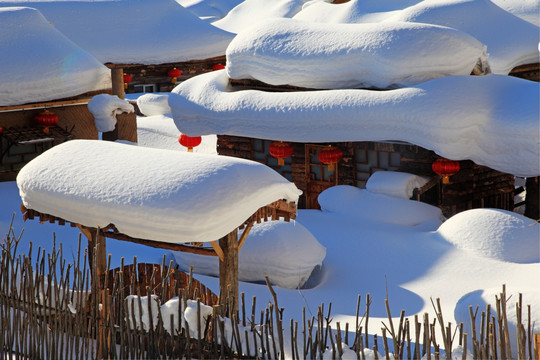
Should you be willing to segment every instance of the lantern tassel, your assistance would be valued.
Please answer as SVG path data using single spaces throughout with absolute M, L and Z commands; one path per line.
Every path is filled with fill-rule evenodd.
M 280 158 L 282 157 L 278 158 L 278 166 L 284 166 L 284 158 Z
M 442 176 L 442 184 L 448 184 L 450 183 L 449 178 L 449 176 Z

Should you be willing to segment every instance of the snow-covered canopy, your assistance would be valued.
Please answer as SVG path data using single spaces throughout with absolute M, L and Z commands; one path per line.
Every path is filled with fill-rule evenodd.
M 239 226 L 258 209 L 280 199 L 296 202 L 302 191 L 273 170 L 261 164 L 243 159 L 148 148 L 95 140 L 73 140 L 54 147 L 28 163 L 18 174 L 17 183 L 23 203 L 27 208 L 52 215 L 90 227 L 104 227 L 112 223 L 120 232 L 132 237 L 176 243 L 214 241 L 226 235 Z
M 540 2 L 537 0 L 493 0 L 493 3 L 507 11 L 535 25 L 540 26 Z
M 363 23 L 383 21 L 388 22 L 401 21 L 425 23 L 451 27 L 467 33 L 474 37 L 487 46 L 491 68 L 494 73 L 508 74 L 515 66 L 538 62 L 538 45 L 540 38 L 540 28 L 502 9 L 488 0 L 431 0 L 417 1 L 403 0 L 399 2 L 394 1 L 360 0 L 352 0 L 340 5 L 327 3 L 323 1 L 313 1 L 293 18 L 303 20 L 330 23 Z
M 224 134 L 285 141 L 320 143 L 328 142 L 401 140 L 432 150 L 444 157 L 456 160 L 470 160 L 500 171 L 522 176 L 540 176 L 540 146 L 538 140 L 540 129 L 540 88 L 538 83 L 502 75 L 472 76 L 450 76 L 429 81 L 412 87 L 386 91 L 362 90 L 336 90 L 277 93 L 251 90 L 231 92 L 228 87 L 228 76 L 221 70 L 191 78 L 175 88 L 169 97 L 169 104 L 177 127 L 186 135 Z
M 0 106 L 19 105 L 27 103 L 54 100 L 79 95 L 90 91 L 111 89 L 110 71 L 95 58 L 66 37 L 47 21 L 39 11 L 26 7 L 0 7 L 0 51 L 2 55 L 0 59 Z
M 206 21 L 215 21 L 224 17 L 228 14 L 230 10 L 239 4 L 243 2 L 243 0 L 213 0 L 209 1 L 205 0 L 176 0 L 176 2 L 192 12 L 200 18 Z
M 389 22 L 366 24 L 327 24 L 285 19 L 272 19 L 246 29 L 237 35 L 227 48 L 227 74 L 234 79 L 256 79 L 272 85 L 286 84 L 317 89 L 354 88 L 393 88 L 413 85 L 435 78 L 451 75 L 469 75 L 478 63 L 481 70 L 485 69 L 487 57 L 484 45 L 470 35 L 447 27 L 406 22 Z
M 114 0 L 92 1 L 48 1 L 0 0 L 0 7 L 13 6 L 26 6 L 36 8 L 60 31 L 103 63 L 138 64 L 154 64 L 202 59 L 223 55 L 228 44 L 233 39 L 233 34 L 223 31 L 200 19 L 173 0 Z

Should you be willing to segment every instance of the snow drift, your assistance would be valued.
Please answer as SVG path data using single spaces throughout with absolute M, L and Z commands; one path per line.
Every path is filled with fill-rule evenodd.
M 281 199 L 296 201 L 301 193 L 294 185 L 270 168 L 258 163 L 242 159 L 141 147 L 117 143 L 93 140 L 73 140 L 54 147 L 31 161 L 18 173 L 17 182 L 23 203 L 28 208 L 63 218 L 69 221 L 92 227 L 104 227 L 111 223 L 121 232 L 132 237 L 176 243 L 213 241 L 223 237 L 239 226 L 259 208 Z

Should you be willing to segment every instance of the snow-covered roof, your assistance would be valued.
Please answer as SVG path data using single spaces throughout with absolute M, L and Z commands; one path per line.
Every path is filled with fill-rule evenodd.
M 0 0 L 0 7 L 11 6 L 26 6 L 36 8 L 60 31 L 103 63 L 132 64 L 155 64 L 205 59 L 223 55 L 228 44 L 234 35 L 218 28 L 200 19 L 173 0 L 144 0 L 60 1 L 48 0 L 42 1 Z
M 71 97 L 92 91 L 110 89 L 111 85 L 110 70 L 103 65 L 98 60 L 67 38 L 46 20 L 40 12 L 32 8 L 22 7 L 0 7 L 0 51 L 2 55 L 0 59 L 0 106 L 19 105 L 34 102 L 47 101 Z
M 221 156 L 189 153 L 94 140 L 73 140 L 52 148 L 31 161 L 18 173 L 17 182 L 23 203 L 28 208 L 90 227 L 103 227 L 113 223 L 121 233 L 137 238 L 176 243 L 214 241 L 226 235 L 239 226 L 259 208 L 281 199 L 296 201 L 301 193 L 294 185 L 270 168 L 252 161 Z
M 446 0 L 400 1 L 402 2 L 351 0 L 345 3 L 337 5 L 324 2 L 313 2 L 303 8 L 294 18 L 301 20 L 329 23 L 363 23 L 384 21 L 385 22 L 403 21 L 425 23 L 451 27 L 467 33 L 474 37 L 487 46 L 491 68 L 494 73 L 507 74 L 516 66 L 538 62 L 538 45 L 540 38 L 540 28 L 502 9 L 488 0 Z
M 227 73 L 231 79 L 256 79 L 272 85 L 286 84 L 309 88 L 324 89 L 349 88 L 393 88 L 413 85 L 435 78 L 451 75 L 469 75 L 478 63 L 481 73 L 487 68 L 485 46 L 470 35 L 451 28 L 434 25 L 405 22 L 390 22 L 363 24 L 327 24 L 285 19 L 271 19 L 240 32 L 227 47 Z
M 540 86 L 535 82 L 502 75 L 472 76 L 452 76 L 435 79 L 412 87 L 385 91 L 350 89 L 278 93 L 252 90 L 230 92 L 226 70 L 221 70 L 194 77 L 177 86 L 169 96 L 169 105 L 176 124 L 180 131 L 189 135 L 224 134 L 287 141 L 320 143 L 329 142 L 397 140 L 412 143 L 434 151 L 440 155 L 455 160 L 471 159 L 478 164 L 511 174 L 525 176 L 540 176 L 540 145 L 537 137 L 540 132 Z

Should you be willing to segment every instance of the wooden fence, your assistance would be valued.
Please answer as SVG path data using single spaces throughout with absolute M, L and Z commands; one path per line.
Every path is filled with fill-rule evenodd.
M 35 359 L 90 359 L 101 358 L 124 359 L 217 359 L 304 359 L 341 358 L 364 359 L 454 359 L 452 352 L 460 344 L 464 359 L 468 352 L 476 359 L 539 359 L 538 350 L 533 341 L 530 306 L 523 307 L 520 295 L 515 304 L 518 318 L 517 341 L 511 342 L 506 311 L 508 298 L 504 286 L 494 309 L 489 305 L 484 312 L 470 307 L 472 333 L 465 334 L 463 324 L 453 325 L 444 321 L 439 299 L 432 300 L 435 318 L 428 315 L 406 318 L 403 310 L 395 323 L 386 299 L 388 318 L 379 336 L 367 334 L 371 299 L 368 293 L 364 300 L 365 310 L 358 296 L 355 324 L 333 322 L 331 315 L 332 303 L 319 305 L 316 315 L 307 316 L 305 312 L 300 322 L 292 319 L 288 323 L 283 320 L 284 309 L 279 307 L 277 296 L 268 282 L 268 287 L 274 301 L 258 314 L 256 310 L 256 297 L 252 299 L 251 312 L 242 293 L 239 311 L 228 317 L 220 316 L 228 312 L 218 306 L 218 297 L 190 276 L 166 265 L 135 264 L 109 270 L 107 277 L 100 279 L 92 275 L 86 255 L 81 256 L 81 244 L 75 263 L 67 264 L 63 256 L 62 246 L 54 246 L 50 253 L 42 249 L 22 255 L 17 254 L 18 239 L 11 230 L 3 241 L 0 268 L 0 359 L 26 358 Z M 92 290 L 102 280 L 107 290 L 100 299 Z M 178 306 L 178 311 L 165 311 L 164 304 Z M 188 319 L 189 309 L 195 315 Z M 518 344 L 514 350 L 511 344 Z

